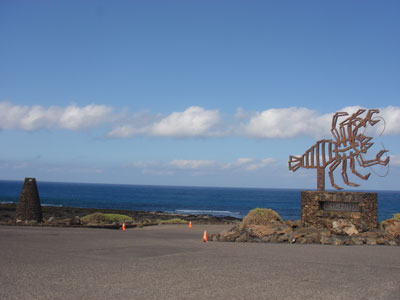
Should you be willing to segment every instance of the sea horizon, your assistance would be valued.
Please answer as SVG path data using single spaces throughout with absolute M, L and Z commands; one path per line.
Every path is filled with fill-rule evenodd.
M 40 181 L 35 178 L 37 182 L 48 183 L 66 184 L 99 185 L 104 185 L 127 186 L 135 186 L 158 187 L 168 187 L 191 188 L 200 188 L 233 189 L 258 189 L 265 190 L 263 189 L 280 190 L 316 191 L 316 188 L 304 188 L 282 187 L 260 187 L 238 186 L 218 186 L 196 185 L 190 185 L 168 184 L 151 184 L 120 183 L 98 182 L 92 182 L 62 181 L 40 180 Z M 400 192 L 400 189 L 396 190 L 392 189 L 355 189 L 346 189 L 338 190 L 331 188 L 326 188 L 325 191 L 355 192 L 382 192 L 386 191 L 391 192 Z M 24 182 L 24 179 L 20 180 L 14 179 L 0 179 L 0 182 Z M 31 178 L 30 176 L 25 178 Z
M 301 191 L 307 189 L 281 188 L 218 187 L 157 185 L 151 185 L 96 183 L 68 182 L 37 181 L 40 199 L 43 206 L 56 206 L 107 209 L 149 211 L 160 211 L 169 213 L 200 214 L 219 216 L 229 216 L 242 218 L 252 209 L 257 207 L 270 208 L 278 212 L 283 219 L 294 220 L 300 219 L 301 205 Z M 378 192 L 378 220 L 390 219 L 394 213 L 400 212 L 400 191 L 376 190 L 357 190 L 361 192 Z M 0 180 L 0 203 L 18 203 L 24 180 Z

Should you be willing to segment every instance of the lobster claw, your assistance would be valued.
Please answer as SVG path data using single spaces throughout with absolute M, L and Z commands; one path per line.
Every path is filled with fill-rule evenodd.
M 380 112 L 379 109 L 370 109 L 367 114 L 366 119 L 371 126 L 373 126 L 379 122 L 380 122 L 380 119 L 373 120 L 372 118 L 374 114 L 376 114 Z
M 384 165 L 385 166 L 389 163 L 390 159 L 390 157 L 388 156 L 383 160 L 381 160 L 382 155 L 385 153 L 390 152 L 387 150 L 381 150 L 381 152 L 380 150 L 376 156 L 377 161 L 378 160 L 380 165 Z

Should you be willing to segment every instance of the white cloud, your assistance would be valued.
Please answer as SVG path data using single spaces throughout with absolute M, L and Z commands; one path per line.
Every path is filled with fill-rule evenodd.
M 128 166 L 136 168 L 146 168 L 157 165 L 157 163 L 155 162 L 150 162 L 136 161 L 138 162 L 134 162 L 128 165 Z
M 220 113 L 216 110 L 205 110 L 204 108 L 196 106 L 192 106 L 181 112 L 174 112 L 164 118 L 158 117 L 151 120 L 148 119 L 141 122 L 137 122 L 137 118 L 133 117 L 131 121 L 127 124 L 120 125 L 113 128 L 108 134 L 109 137 L 115 137 L 119 138 L 130 137 L 137 135 L 146 135 L 162 137 L 174 137 L 178 138 L 191 137 L 202 137 L 217 136 L 221 134 L 217 131 L 221 121 Z
M 264 168 L 270 165 L 276 161 L 275 159 L 271 158 L 267 158 L 258 162 L 252 163 L 247 166 L 247 170 L 249 171 L 253 171 Z
M 61 107 L 53 106 L 46 108 L 39 106 L 25 106 L 13 105 L 8 102 L 0 102 L 0 129 L 16 129 L 30 131 L 46 128 L 58 128 L 76 130 L 91 128 L 95 127 L 112 120 L 112 108 L 108 106 L 91 104 L 83 107 L 79 107 L 75 105 L 71 105 L 66 107 Z
M 127 138 L 139 135 L 150 135 L 152 130 L 153 125 L 158 122 L 162 119 L 162 115 L 154 115 L 147 111 L 142 111 L 129 114 L 127 112 L 117 119 L 111 131 L 107 132 L 107 136 L 113 138 Z
M 243 165 L 248 164 L 254 161 L 254 159 L 250 158 L 239 158 L 236 162 L 237 165 L 239 166 Z
M 152 121 L 148 119 L 144 122 L 136 122 L 134 125 L 130 124 L 124 124 L 114 128 L 108 135 L 111 137 L 129 137 L 137 135 L 142 135 L 172 137 L 206 137 L 227 136 L 232 135 L 253 138 L 259 138 L 263 139 L 276 138 L 284 139 L 302 136 L 310 136 L 314 138 L 331 138 L 332 136 L 330 131 L 332 123 L 332 118 L 335 112 L 323 114 L 319 114 L 317 111 L 302 107 L 273 108 L 260 112 L 246 112 L 242 108 L 238 108 L 234 118 L 234 123 L 230 124 L 221 118 L 220 113 L 216 110 L 206 110 L 200 107 L 192 106 L 182 112 L 174 112 L 165 117 L 154 117 Z M 386 122 L 385 134 L 400 134 L 400 107 L 389 106 L 381 109 L 381 112 L 373 117 L 383 117 Z M 350 106 L 337 110 L 352 114 L 362 107 L 359 106 Z M 376 126 L 374 129 L 367 129 L 379 135 L 383 127 Z M 338 119 L 338 124 L 346 118 L 342 117 Z
M 233 162 L 230 162 L 223 164 L 223 168 L 226 169 L 231 169 L 238 168 L 242 166 L 247 165 L 255 161 L 254 160 L 253 158 L 240 158 Z
M 173 160 L 167 163 L 155 162 L 146 162 L 140 161 L 129 164 L 130 167 L 141 169 L 144 174 L 171 175 L 180 172 L 187 172 L 191 175 L 203 175 L 213 173 L 217 173 L 235 171 L 253 172 L 271 166 L 276 160 L 273 158 L 267 158 L 260 160 L 249 158 L 240 158 L 233 162 L 224 163 L 211 160 Z
M 262 112 L 257 112 L 252 115 L 247 123 L 242 122 L 242 123 L 239 129 L 239 134 L 249 137 L 262 138 L 291 138 L 302 135 L 320 136 L 329 130 L 330 126 L 331 115 L 327 114 L 319 116 L 315 111 L 305 108 L 289 107 L 291 108 L 269 109 Z
M 380 115 L 384 118 L 386 127 L 385 130 L 384 134 L 391 134 L 395 135 L 400 134 L 400 107 L 389 106 L 381 109 L 381 113 L 378 115 Z
M 187 109 L 183 112 L 174 112 L 154 125 L 152 129 L 152 134 L 156 136 L 191 137 L 196 137 L 213 136 L 217 135 L 216 128 L 221 120 L 218 110 L 206 110 L 200 107 L 192 106 Z
M 176 167 L 180 169 L 198 169 L 210 167 L 215 166 L 216 163 L 214 161 L 206 160 L 174 160 L 170 162 L 169 165 L 172 166 Z
M 380 122 L 373 127 L 367 125 L 366 132 L 367 135 L 373 134 L 371 135 L 393 135 L 400 134 L 400 107 L 390 106 L 378 109 L 381 111 L 378 114 L 374 114 L 372 118 L 374 120 L 380 120 Z M 345 111 L 351 114 L 355 112 L 362 107 L 358 106 L 348 106 L 339 111 Z M 363 116 L 365 116 L 365 112 Z
M 389 155 L 390 157 L 390 163 L 388 163 L 392 166 L 400 167 L 400 156 L 398 155 L 394 155 L 393 154 Z
M 247 121 L 243 121 L 243 117 L 247 114 L 241 110 L 238 113 L 242 120 L 237 132 L 241 136 L 257 138 L 292 138 L 300 136 L 310 136 L 316 138 L 331 138 L 330 130 L 334 113 L 318 114 L 316 111 L 305 108 L 291 107 L 290 108 L 270 109 L 260 112 L 253 113 Z M 386 126 L 385 134 L 400 134 L 400 107 L 389 106 L 381 109 L 379 114 L 374 115 L 375 119 L 384 118 Z M 351 106 L 338 110 L 352 114 L 362 107 L 359 106 Z M 375 134 L 380 134 L 378 127 L 373 129 Z M 338 124 L 346 118 L 342 117 L 338 119 Z
M 112 118 L 112 108 L 108 106 L 91 104 L 83 107 L 78 107 L 74 105 L 69 106 L 61 110 L 59 114 L 59 127 L 73 130 L 77 130 L 85 128 L 91 128 L 111 120 Z
M 155 169 L 143 169 L 142 172 L 144 174 L 154 175 L 163 176 L 170 176 L 174 175 L 174 172 L 170 170 L 165 170 L 159 169 L 161 170 Z
M 125 124 L 127 125 L 120 125 L 116 127 L 114 127 L 111 131 L 107 133 L 107 137 L 116 138 L 130 138 L 139 135 L 146 135 L 144 136 L 150 135 L 151 129 L 151 127 L 145 126 L 141 127 L 137 127 L 133 125 L 129 124 Z
M 260 160 L 256 160 L 252 158 L 240 158 L 233 162 L 223 164 L 223 168 L 226 169 L 240 169 L 248 171 L 253 171 L 264 168 L 276 161 L 274 158 L 268 158 Z
M 287 139 L 302 136 L 310 136 L 314 138 L 331 138 L 330 129 L 334 112 L 321 114 L 314 110 L 302 107 L 273 108 L 258 112 L 247 112 L 239 107 L 235 115 L 223 120 L 218 110 L 210 110 L 197 106 L 192 106 L 181 112 L 173 112 L 165 116 L 148 112 L 120 113 L 116 114 L 111 106 L 93 104 L 81 107 L 74 105 L 64 107 L 56 106 L 45 107 L 39 106 L 24 106 L 14 105 L 8 102 L 0 102 L 0 130 L 8 130 L 12 129 L 28 131 L 40 130 L 44 128 L 53 129 L 79 130 L 96 127 L 106 124 L 113 126 L 106 135 L 115 138 L 128 138 L 140 135 L 158 137 L 189 138 L 198 138 L 232 136 L 266 139 L 273 138 Z M 367 129 L 377 135 L 383 132 L 383 124 L 386 124 L 384 135 L 400 135 L 400 107 L 389 106 L 380 109 L 380 113 L 373 117 L 382 117 L 385 121 L 376 126 Z M 349 106 L 337 111 L 345 111 L 350 114 L 356 111 L 361 106 Z M 338 122 L 346 119 L 342 117 Z

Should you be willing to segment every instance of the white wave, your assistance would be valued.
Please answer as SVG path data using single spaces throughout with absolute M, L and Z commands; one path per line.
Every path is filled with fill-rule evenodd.
M 201 210 L 181 209 L 176 209 L 175 212 L 180 213 L 196 215 L 204 215 L 223 216 L 228 216 L 239 217 L 241 213 L 237 212 L 228 211 L 210 210 Z
M 54 207 L 63 207 L 63 205 L 49 204 L 41 204 L 41 206 Z

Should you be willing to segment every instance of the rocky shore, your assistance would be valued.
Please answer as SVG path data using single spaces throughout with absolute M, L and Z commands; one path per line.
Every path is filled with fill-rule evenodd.
M 231 242 L 255 242 L 278 243 L 318 244 L 339 245 L 387 245 L 396 246 L 400 245 L 400 220 L 394 219 L 385 220 L 379 224 L 379 228 L 372 230 L 363 232 L 359 232 L 354 225 L 350 221 L 343 219 L 334 220 L 330 225 L 325 228 L 318 228 L 311 226 L 304 226 L 300 220 L 296 221 L 283 221 L 275 211 L 268 209 L 254 209 L 240 223 L 236 225 L 229 231 L 218 234 L 210 235 L 208 239 L 212 241 Z
M 109 228 L 122 228 L 119 222 L 106 223 L 102 222 L 92 223 L 86 223 L 81 221 L 82 217 L 96 213 L 111 214 L 118 214 L 128 216 L 134 220 L 126 222 L 126 227 L 138 227 L 162 224 L 187 223 L 191 222 L 194 224 L 238 224 L 242 219 L 231 217 L 220 217 L 204 215 L 173 214 L 162 212 L 153 212 L 122 210 L 104 209 L 84 208 L 62 207 L 42 206 L 43 222 L 39 223 L 32 221 L 21 222 L 15 219 L 16 211 L 16 204 L 10 204 L 0 203 L 0 224 L 5 225 L 50 226 L 77 226 Z
M 270 209 L 253 209 L 243 220 L 232 217 L 220 217 L 205 215 L 173 214 L 162 212 L 154 212 L 87 208 L 57 207 L 46 206 L 42 207 L 43 222 L 39 223 L 35 221 L 24 221 L 16 220 L 16 205 L 0 203 L 0 225 L 33 226 L 78 227 L 85 227 L 115 229 L 120 229 L 124 222 L 126 228 L 149 226 L 163 224 L 187 224 L 191 222 L 195 224 L 230 224 L 234 225 L 231 230 L 207 236 L 209 241 L 234 242 L 281 243 L 344 245 L 383 245 L 400 246 L 400 219 L 396 218 L 386 220 L 380 223 L 377 229 L 360 232 L 349 220 L 341 219 L 335 220 L 325 228 L 319 228 L 311 226 L 305 226 L 300 220 L 294 221 L 284 220 L 274 211 Z M 118 220 L 108 221 L 103 218 L 103 214 L 108 215 L 128 217 L 130 219 L 123 222 Z

